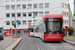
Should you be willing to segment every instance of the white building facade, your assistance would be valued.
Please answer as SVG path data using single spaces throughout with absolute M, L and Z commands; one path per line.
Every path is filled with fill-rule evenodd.
M 4 21 L 3 26 L 4 24 L 4 29 L 11 29 L 9 28 L 15 29 L 13 25 L 12 25 L 15 21 L 15 17 L 17 21 L 18 19 L 20 21 L 20 25 L 17 26 L 17 29 L 28 29 L 28 22 L 31 22 L 35 20 L 36 21 L 40 20 L 45 14 L 62 14 L 63 16 L 64 21 L 63 19 L 64 23 L 63 21 L 63 28 L 65 26 L 69 26 L 69 15 L 68 17 L 69 13 L 68 7 L 69 1 L 67 0 L 2 0 L 4 1 L 3 6 L 5 6 L 4 10 L 3 11 L 3 15 L 4 13 L 3 18 L 3 23 Z M 34 17 L 36 18 L 33 18 Z

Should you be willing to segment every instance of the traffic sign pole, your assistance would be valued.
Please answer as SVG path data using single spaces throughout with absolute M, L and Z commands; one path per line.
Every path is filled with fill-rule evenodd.
M 17 28 L 16 17 L 16 13 L 14 8 L 15 18 L 15 25 L 16 23 L 15 32 L 15 37 L 17 37 L 17 31 L 16 26 Z

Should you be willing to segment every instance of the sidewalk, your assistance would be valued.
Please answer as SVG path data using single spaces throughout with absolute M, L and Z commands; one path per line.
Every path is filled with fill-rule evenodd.
M 75 37 L 64 37 L 64 41 L 65 41 L 75 46 Z
M 11 37 L 8 38 L 4 40 L 0 41 L 0 50 L 5 50 L 9 48 L 9 46 L 13 45 L 12 48 L 13 47 L 15 46 L 13 44 L 16 42 L 18 44 L 19 41 L 21 41 L 21 38 L 11 38 L 13 37 L 9 38 Z

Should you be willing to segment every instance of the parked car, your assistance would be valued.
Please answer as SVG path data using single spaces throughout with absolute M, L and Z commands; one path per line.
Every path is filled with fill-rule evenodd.
M 1 32 L 0 34 L 0 40 L 3 40 L 4 38 L 3 34 Z

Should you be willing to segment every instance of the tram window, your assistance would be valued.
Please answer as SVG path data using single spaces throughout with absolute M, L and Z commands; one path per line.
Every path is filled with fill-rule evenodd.
M 46 23 L 44 23 L 44 32 L 46 32 Z
M 37 26 L 36 31 L 37 32 L 39 32 L 39 28 Z
M 54 32 L 60 31 L 60 22 L 49 22 L 47 26 L 48 26 L 48 31 L 52 31 L 50 32 L 56 31 Z

